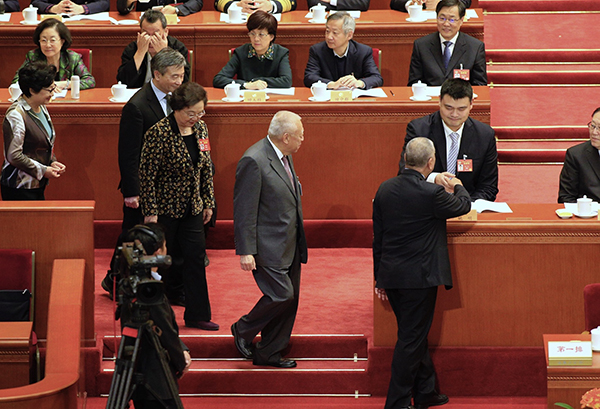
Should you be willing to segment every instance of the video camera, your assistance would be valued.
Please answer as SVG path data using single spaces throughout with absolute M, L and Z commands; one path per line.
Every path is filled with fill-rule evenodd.
M 157 255 L 147 256 L 139 239 L 132 242 L 124 242 L 119 250 L 115 263 L 121 279 L 118 285 L 118 298 L 120 306 L 125 302 L 135 302 L 141 306 L 148 306 L 161 304 L 163 302 L 164 288 L 163 282 L 152 278 L 151 271 L 151 267 L 167 267 L 171 265 L 171 257 L 167 255 Z

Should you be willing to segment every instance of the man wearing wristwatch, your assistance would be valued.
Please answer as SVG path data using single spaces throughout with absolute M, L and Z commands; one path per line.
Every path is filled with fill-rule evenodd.
M 146 2 L 135 0 L 117 0 L 117 8 L 120 14 L 127 14 L 132 11 L 144 11 L 158 7 L 163 7 L 159 10 L 164 14 L 175 14 L 181 16 L 186 16 L 201 11 L 203 4 L 203 0 L 190 0 L 180 3 L 176 0 L 150 0 Z
M 234 3 L 242 9 L 242 13 L 252 14 L 254 11 L 261 10 L 273 14 L 281 13 L 295 10 L 297 5 L 297 0 L 242 0 L 238 1 L 232 0 L 215 0 L 214 6 L 217 11 L 227 13 L 229 7 Z

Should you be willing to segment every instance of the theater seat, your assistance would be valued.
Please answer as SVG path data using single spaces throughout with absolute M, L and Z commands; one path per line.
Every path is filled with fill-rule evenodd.
M 585 323 L 585 327 L 586 331 L 590 331 L 590 330 L 600 326 L 600 283 L 588 284 L 590 285 L 585 286 L 584 291 L 584 301 Z
M 87 68 L 90 74 L 92 74 L 92 51 L 91 49 L 77 48 L 72 48 L 71 50 L 77 53 L 81 54 L 83 62 Z

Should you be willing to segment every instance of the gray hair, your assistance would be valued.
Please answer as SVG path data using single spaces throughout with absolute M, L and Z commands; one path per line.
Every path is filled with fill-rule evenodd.
M 298 126 L 297 125 L 301 118 L 300 116 L 290 111 L 281 110 L 277 112 L 272 119 L 268 130 L 268 134 L 271 139 L 280 140 L 285 133 L 292 134 L 298 130 Z
M 343 20 L 342 27 L 345 34 L 355 31 L 355 21 L 353 17 L 349 13 L 345 11 L 338 11 L 328 16 L 327 21 Z
M 435 148 L 433 142 L 429 139 L 425 137 L 418 137 L 409 141 L 405 150 L 405 161 L 407 166 L 414 168 L 422 168 L 426 166 L 430 158 L 434 157 L 435 153 Z
M 151 63 L 151 68 L 152 72 L 157 71 L 164 75 L 169 67 L 174 66 L 178 69 L 183 67 L 185 68 L 187 63 L 185 58 L 180 52 L 168 47 L 166 47 L 161 50 L 152 58 Z

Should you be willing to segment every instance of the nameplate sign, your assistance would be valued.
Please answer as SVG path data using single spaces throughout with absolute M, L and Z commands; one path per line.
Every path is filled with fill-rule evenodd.
M 178 20 L 177 15 L 175 14 L 166 14 L 164 15 L 167 21 L 167 25 L 173 25 L 177 24 Z
M 548 341 L 548 361 L 550 366 L 592 366 L 592 348 L 591 341 Z
M 461 216 L 452 219 L 450 220 L 457 221 L 477 221 L 477 210 L 475 209 L 471 209 L 469 212 Z
M 331 101 L 334 102 L 348 101 L 352 101 L 352 91 L 348 90 L 342 91 L 338 91 L 332 90 L 331 93 Z
M 41 17 L 41 21 L 52 18 L 60 21 L 63 22 L 63 19 L 61 15 L 51 14 L 42 14 Z
M 244 101 L 247 102 L 262 102 L 266 101 L 266 95 L 265 91 L 245 91 L 244 94 Z

